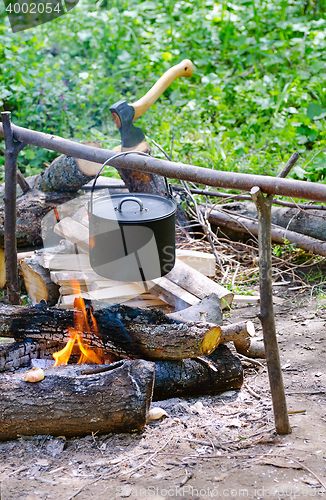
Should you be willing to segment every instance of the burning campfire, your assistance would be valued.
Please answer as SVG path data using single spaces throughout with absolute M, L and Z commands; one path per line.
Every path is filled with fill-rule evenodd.
M 91 336 L 95 336 L 99 337 L 96 320 L 95 319 L 90 308 L 86 309 L 85 302 L 81 295 L 81 291 L 78 281 L 74 279 L 73 284 L 74 292 L 77 296 L 74 300 L 74 327 L 68 327 L 69 339 L 65 347 L 59 351 L 52 354 L 55 360 L 55 366 L 63 365 L 67 365 L 73 349 L 76 343 L 80 351 L 80 357 L 77 363 L 85 363 L 104 364 L 104 356 L 101 348 L 96 348 L 90 349 L 88 345 Z

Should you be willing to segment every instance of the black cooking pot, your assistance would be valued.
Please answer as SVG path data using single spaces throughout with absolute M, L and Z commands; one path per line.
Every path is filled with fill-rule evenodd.
M 101 276 L 118 281 L 144 281 L 153 279 L 163 276 L 172 270 L 175 262 L 175 214 L 177 205 L 168 192 L 167 197 L 143 193 L 110 195 L 93 199 L 93 193 L 98 174 L 94 182 L 90 201 L 87 206 L 89 218 L 89 234 L 90 262 L 94 271 Z

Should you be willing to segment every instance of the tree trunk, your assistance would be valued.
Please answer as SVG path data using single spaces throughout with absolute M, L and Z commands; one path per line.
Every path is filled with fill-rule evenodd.
M 34 383 L 27 383 L 22 380 L 22 374 L 1 375 L 0 380 L 1 399 L 0 404 L 0 440 L 7 440 L 15 439 L 22 435 L 63 435 L 68 437 L 81 436 L 93 433 L 125 432 L 138 431 L 144 427 L 153 392 L 155 364 L 142 360 L 127 361 L 107 372 L 88 375 L 80 375 L 84 365 L 71 365 L 46 369 L 44 380 Z
M 69 193 L 61 194 L 60 193 L 46 194 L 36 190 L 31 190 L 17 199 L 17 230 L 16 228 L 17 244 L 18 247 L 37 246 L 42 244 L 41 224 L 42 218 L 56 206 L 66 202 L 71 199 L 71 195 Z M 0 245 L 3 249 L 4 243 L 4 209 L 3 205 L 0 205 Z
M 103 349 L 104 356 L 133 357 L 151 359 L 167 359 L 171 360 L 189 358 L 195 358 L 212 352 L 223 339 L 223 327 L 216 326 L 209 323 L 182 323 L 172 320 L 158 310 L 143 310 L 126 306 L 115 306 L 94 312 L 100 338 L 94 335 L 87 339 L 90 347 Z M 21 340 L 27 339 L 44 340 L 66 344 L 69 338 L 67 328 L 73 326 L 73 311 L 50 308 L 43 304 L 32 307 L 16 307 L 4 306 L 0 307 L 0 335 Z M 240 338 L 236 328 L 235 336 L 228 335 L 224 341 L 229 341 Z M 227 326 L 226 331 L 231 327 Z
M 173 397 L 187 397 L 208 394 L 215 394 L 226 390 L 237 389 L 241 387 L 243 382 L 243 371 L 241 363 L 239 359 L 232 355 L 231 351 L 226 346 L 220 345 L 208 358 L 204 358 L 208 363 L 194 359 L 188 359 L 177 361 L 155 361 L 155 378 L 154 393 L 153 400 L 158 400 Z M 216 371 L 209 365 L 213 365 Z

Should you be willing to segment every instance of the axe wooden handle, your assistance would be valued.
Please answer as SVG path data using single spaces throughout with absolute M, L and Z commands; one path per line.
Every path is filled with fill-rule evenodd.
M 193 70 L 193 65 L 191 61 L 186 59 L 180 63 L 172 67 L 164 73 L 149 91 L 140 99 L 136 103 L 130 104 L 135 110 L 135 114 L 133 120 L 135 120 L 148 110 L 149 108 L 175 79 L 182 76 L 187 77 L 191 77 Z

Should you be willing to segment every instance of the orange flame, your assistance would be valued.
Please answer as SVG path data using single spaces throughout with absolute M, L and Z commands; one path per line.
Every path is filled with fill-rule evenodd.
M 61 350 L 53 354 L 55 361 L 55 366 L 63 365 L 67 364 L 71 355 L 74 345 L 77 343 L 81 353 L 78 363 L 89 363 L 102 364 L 104 361 L 102 351 L 99 347 L 96 351 L 87 347 L 87 342 L 83 335 L 85 335 L 88 340 L 97 336 L 98 338 L 97 324 L 91 310 L 89 311 L 90 321 L 90 326 L 89 323 L 85 303 L 82 297 L 79 296 L 74 299 L 74 328 L 68 327 L 68 331 L 70 337 L 65 347 Z M 80 286 L 78 281 L 74 279 L 73 283 L 74 293 L 77 295 L 81 294 Z

